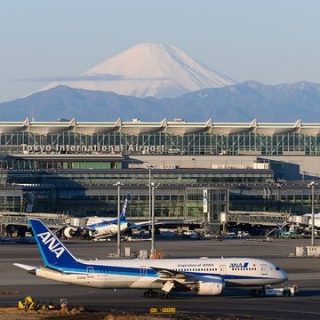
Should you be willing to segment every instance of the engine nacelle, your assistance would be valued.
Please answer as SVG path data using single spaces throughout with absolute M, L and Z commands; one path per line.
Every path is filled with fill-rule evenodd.
M 209 279 L 203 279 L 197 283 L 197 293 L 200 295 L 218 295 L 222 293 L 224 286 L 224 281 L 222 278 L 218 277 L 206 277 Z
M 64 236 L 67 238 L 72 238 L 76 233 L 78 229 L 75 227 L 66 227 L 63 232 Z

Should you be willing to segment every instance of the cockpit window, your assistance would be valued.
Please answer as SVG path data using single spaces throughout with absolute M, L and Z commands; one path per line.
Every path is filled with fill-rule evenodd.
M 274 268 L 277 270 L 282 270 L 277 266 Z

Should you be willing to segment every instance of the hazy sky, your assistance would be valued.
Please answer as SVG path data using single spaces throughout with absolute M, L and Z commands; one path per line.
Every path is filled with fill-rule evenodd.
M 0 101 L 10 100 L 30 93 L 43 86 L 45 82 L 30 80 L 35 79 L 78 75 L 90 67 L 135 44 L 142 42 L 168 43 L 177 46 L 204 64 L 238 81 L 253 80 L 271 84 L 304 80 L 316 82 L 320 82 L 320 1 L 316 0 L 301 1 L 295 0 L 153 0 L 5 0 L 0 0 Z

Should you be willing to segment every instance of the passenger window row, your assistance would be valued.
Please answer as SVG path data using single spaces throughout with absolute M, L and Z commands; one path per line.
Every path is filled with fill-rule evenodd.
M 179 269 L 174 269 L 174 271 L 188 272 L 189 271 L 212 271 L 210 272 L 214 271 L 218 271 L 218 269 L 216 268 L 177 268 Z

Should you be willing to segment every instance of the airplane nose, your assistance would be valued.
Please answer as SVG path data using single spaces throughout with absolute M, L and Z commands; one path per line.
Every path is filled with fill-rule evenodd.
M 288 276 L 287 271 L 286 273 L 283 269 L 281 272 L 281 278 L 283 281 L 284 282 L 288 280 Z

